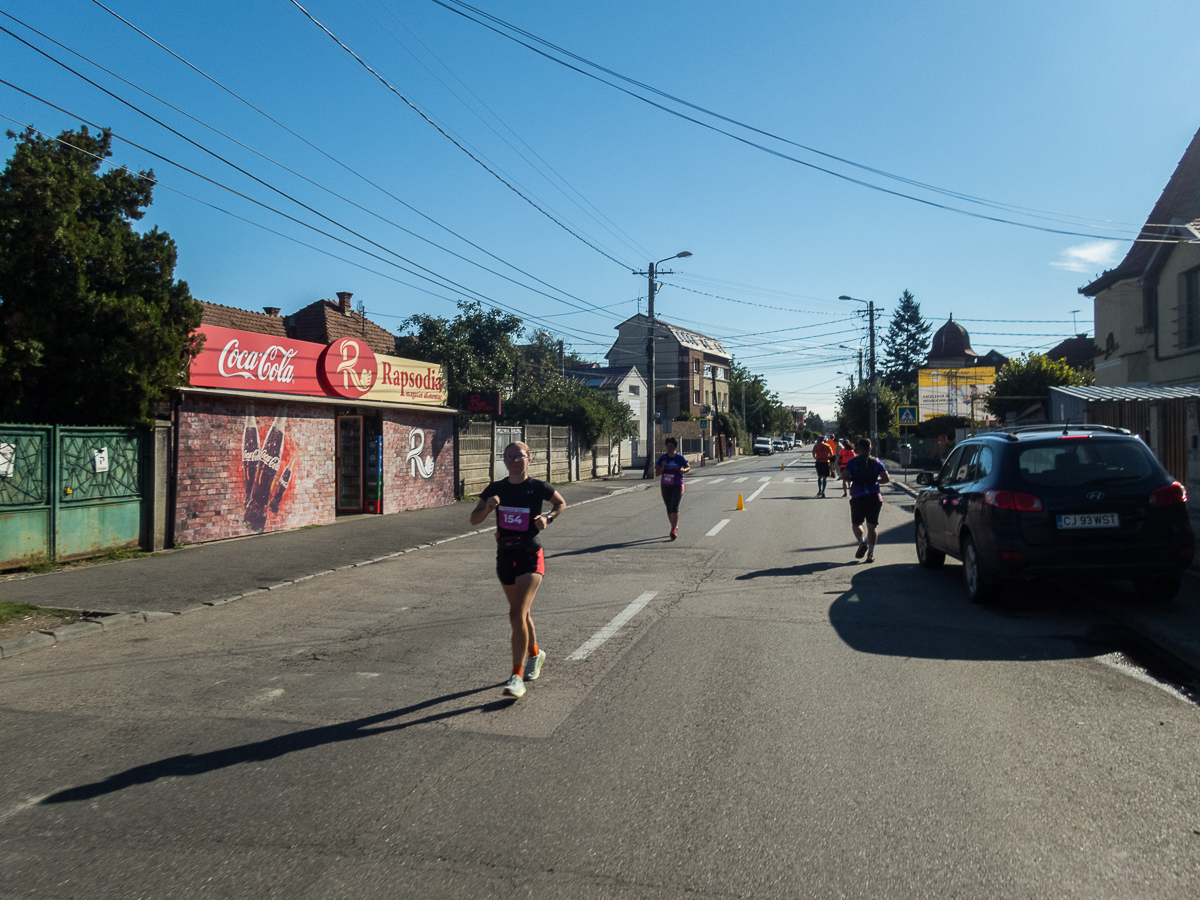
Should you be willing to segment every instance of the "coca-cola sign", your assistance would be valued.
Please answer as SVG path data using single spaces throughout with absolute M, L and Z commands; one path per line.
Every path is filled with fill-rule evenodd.
M 204 325 L 201 330 L 207 338 L 202 352 L 193 362 L 190 371 L 191 384 L 195 386 L 265 391 L 279 393 L 324 395 L 317 375 L 317 360 L 326 347 L 322 345 L 214 326 Z

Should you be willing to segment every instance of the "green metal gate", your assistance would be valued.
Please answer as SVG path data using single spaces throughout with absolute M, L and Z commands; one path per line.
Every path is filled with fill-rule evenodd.
M 0 570 L 50 560 L 66 561 L 116 549 L 141 547 L 146 514 L 143 507 L 146 436 L 140 430 L 121 428 L 0 425 Z

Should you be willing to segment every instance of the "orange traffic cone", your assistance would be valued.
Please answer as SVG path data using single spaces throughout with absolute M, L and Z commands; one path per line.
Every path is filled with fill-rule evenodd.
M 743 494 L 739 493 L 737 502 L 736 509 L 744 511 L 745 508 L 743 498 Z

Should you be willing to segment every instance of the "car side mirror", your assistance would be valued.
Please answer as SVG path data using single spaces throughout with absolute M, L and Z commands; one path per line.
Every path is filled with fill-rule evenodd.
M 923 471 L 917 474 L 916 479 L 917 484 L 926 486 L 934 484 L 936 481 L 936 476 L 931 473 Z

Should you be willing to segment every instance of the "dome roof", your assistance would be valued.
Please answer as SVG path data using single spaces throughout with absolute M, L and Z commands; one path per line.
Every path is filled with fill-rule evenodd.
M 951 313 L 950 320 L 935 333 L 932 342 L 929 357 L 935 359 L 975 357 L 979 356 L 970 346 L 969 334 L 965 328 L 954 321 Z

